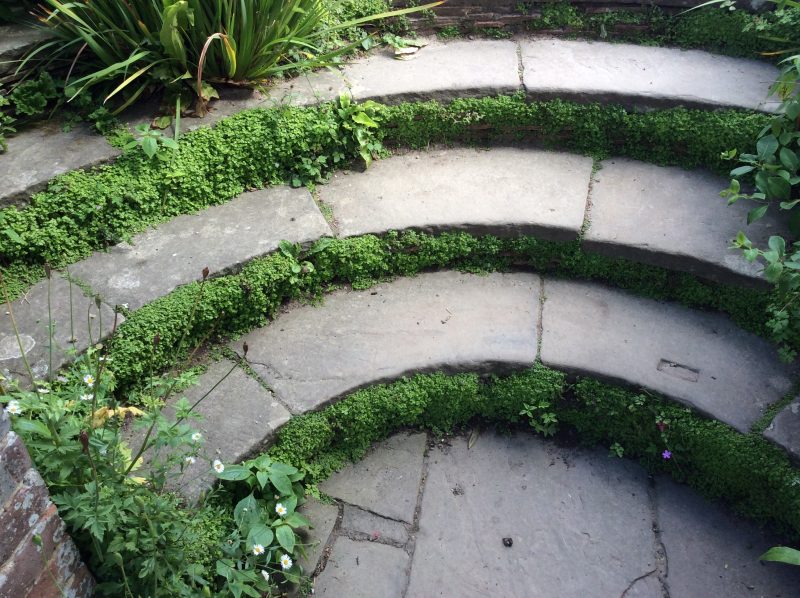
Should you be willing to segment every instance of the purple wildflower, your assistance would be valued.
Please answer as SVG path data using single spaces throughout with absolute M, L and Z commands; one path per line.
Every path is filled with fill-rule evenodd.
M 667 460 L 671 458 L 672 457 L 672 453 L 669 450 L 665 449 L 662 454 L 663 459 Z

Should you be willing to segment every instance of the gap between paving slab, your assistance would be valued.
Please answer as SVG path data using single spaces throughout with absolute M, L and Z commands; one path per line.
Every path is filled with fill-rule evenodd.
M 766 102 L 767 90 L 779 71 L 765 62 L 717 56 L 705 52 L 598 42 L 534 39 L 517 42 L 492 40 L 441 42 L 435 39 L 412 60 L 398 61 L 384 47 L 344 66 L 343 72 L 320 71 L 292 81 L 279 83 L 267 96 L 243 90 L 227 90 L 205 122 L 185 122 L 189 129 L 212 124 L 221 118 L 249 108 L 283 104 L 306 105 L 333 99 L 348 89 L 356 100 L 377 99 L 391 104 L 406 100 L 436 99 L 446 101 L 461 97 L 479 97 L 523 90 L 519 73 L 524 70 L 524 88 L 532 99 L 561 97 L 586 101 L 619 102 L 636 107 L 671 106 L 731 107 L 774 111 L 777 104 Z M 57 133 L 58 123 L 49 123 L 20 133 L 11 140 L 11 150 L 0 157 L 0 208 L 14 203 L 24 204 L 32 193 L 42 189 L 55 175 L 71 170 L 90 167 L 114 158 L 120 153 L 101 137 L 90 134 L 81 125 L 68 133 Z M 139 114 L 130 115 L 130 124 L 144 120 Z

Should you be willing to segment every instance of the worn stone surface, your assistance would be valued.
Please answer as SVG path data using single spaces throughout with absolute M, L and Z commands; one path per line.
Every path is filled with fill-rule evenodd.
M 48 328 L 48 282 L 46 278 L 35 285 L 20 298 L 12 302 L 11 311 L 6 304 L 0 311 L 0 373 L 7 372 L 25 384 L 30 380 L 15 333 L 11 317 L 13 315 L 27 359 L 36 379 L 45 379 L 50 369 L 50 334 Z M 70 361 L 67 351 L 73 347 L 79 352 L 84 351 L 92 342 L 96 342 L 108 336 L 113 328 L 115 316 L 112 310 L 104 305 L 98 309 L 93 298 L 86 297 L 78 286 L 70 283 L 54 271 L 52 275 L 50 289 L 53 336 L 52 368 L 54 372 Z M 116 322 L 120 324 L 125 319 L 119 314 Z M 74 334 L 75 343 L 71 343 Z
M 208 394 L 197 406 L 194 411 L 204 417 L 198 421 L 194 421 L 189 424 L 203 435 L 200 454 L 195 463 L 185 467 L 182 474 L 176 477 L 175 484 L 187 498 L 194 500 L 204 491 L 211 487 L 216 478 L 210 466 L 215 458 L 227 463 L 238 463 L 243 459 L 258 452 L 271 438 L 276 430 L 290 419 L 288 411 L 266 390 L 258 382 L 229 360 L 221 360 L 212 364 L 200 378 L 199 383 L 181 394 L 192 404 Z
M 325 504 L 313 498 L 309 499 L 298 511 L 310 521 L 313 529 L 302 529 L 298 531 L 306 545 L 306 558 L 299 560 L 305 574 L 312 575 L 319 563 L 326 545 L 336 524 L 339 513 L 338 506 L 330 504 Z
M 409 557 L 402 549 L 374 542 L 359 542 L 343 537 L 337 539 L 325 569 L 317 579 L 314 588 L 314 595 L 332 598 L 401 598 L 407 582 L 406 569 L 408 565 Z
M 779 412 L 765 431 L 764 436 L 777 444 L 786 450 L 790 457 L 794 460 L 796 464 L 800 465 L 800 398 L 796 398 L 791 403 Z
M 373 541 L 377 541 L 404 546 L 408 540 L 408 530 L 406 524 L 379 516 L 359 508 L 345 504 L 343 510 L 342 530 L 357 535 L 362 539 L 367 538 Z
M 745 261 L 740 251 L 730 249 L 731 242 L 742 229 L 757 246 L 766 246 L 769 236 L 778 234 L 789 237 L 787 228 L 778 217 L 777 209 L 750 226 L 746 226 L 748 211 L 755 206 L 744 199 L 729 207 L 718 192 L 728 186 L 728 180 L 703 171 L 688 171 L 677 168 L 667 168 L 621 158 L 602 162 L 602 168 L 596 173 L 591 195 L 590 226 L 584 238 L 584 249 L 605 255 L 638 261 L 674 270 L 684 271 L 725 283 L 767 286 L 760 273 L 762 265 Z
M 457 596 L 620 596 L 632 581 L 656 568 L 654 547 L 645 471 L 628 461 L 609 459 L 606 453 L 562 449 L 531 435 L 500 436 L 489 432 L 482 434 L 470 450 L 465 437 L 456 437 L 450 446 L 438 446 L 430 451 L 415 551 L 413 557 L 408 597 Z M 511 548 L 502 544 L 505 537 L 513 539 Z
M 18 63 L 14 61 L 20 58 L 38 42 L 44 40 L 47 36 L 45 32 L 39 29 L 17 25 L 0 25 L 0 75 L 13 72 L 18 66 Z
M 241 264 L 275 250 L 283 239 L 304 244 L 332 232 L 306 189 L 277 187 L 243 194 L 230 202 L 209 208 L 197 214 L 181 216 L 134 237 L 131 243 L 122 243 L 113 247 L 106 253 L 99 252 L 70 267 L 70 273 L 88 284 L 111 305 L 126 304 L 134 310 L 170 292 L 179 286 L 200 279 L 203 268 L 208 266 L 213 276 L 237 270 Z
M 765 340 L 742 330 L 722 314 L 695 311 L 681 306 L 633 296 L 593 284 L 545 279 L 544 287 L 545 301 L 542 318 L 541 360 L 546 365 L 574 373 L 595 376 L 630 385 L 647 388 L 689 405 L 701 412 L 745 432 L 762 414 L 765 407 L 782 397 L 791 388 L 791 369 L 779 361 L 775 349 Z
M 667 581 L 671 596 L 755 596 L 769 598 L 787 598 L 795 595 L 800 584 L 800 568 L 776 563 L 759 562 L 758 557 L 771 547 L 781 543 L 778 538 L 770 537 L 752 524 L 736 518 L 720 507 L 706 502 L 690 489 L 663 477 L 657 479 L 659 525 L 668 563 Z
M 559 98 L 581 101 L 607 101 L 635 107 L 661 107 L 679 104 L 694 107 L 734 107 L 752 109 L 773 109 L 775 104 L 765 105 L 770 85 L 778 75 L 777 69 L 768 63 L 726 57 L 695 50 L 684 50 L 624 44 L 546 39 L 534 39 L 521 42 L 521 51 L 525 89 L 531 99 Z
M 590 158 L 570 154 L 511 148 L 496 148 L 491 150 L 469 149 L 453 149 L 411 153 L 376 162 L 363 174 L 337 173 L 328 184 L 319 187 L 320 199 L 332 207 L 337 228 L 342 235 L 351 236 L 412 228 L 429 232 L 464 230 L 475 234 L 514 235 L 533 235 L 550 240 L 569 240 L 577 238 L 583 222 L 592 163 Z
M 68 132 L 63 132 L 61 123 L 50 121 L 21 131 L 9 140 L 9 151 L 0 155 L 0 209 L 12 205 L 27 205 L 30 195 L 45 188 L 48 181 L 57 175 L 76 169 L 89 167 L 108 161 L 117 156 L 120 152 L 109 144 L 103 136 L 90 132 L 85 124 L 78 124 Z
M 299 413 L 318 408 L 332 400 L 362 387 L 422 371 L 485 371 L 530 366 L 536 359 L 539 277 L 528 274 L 493 274 L 482 276 L 443 272 L 426 274 L 378 285 L 367 291 L 339 291 L 327 296 L 322 307 L 303 306 L 289 309 L 268 326 L 252 332 L 244 337 L 250 348 L 248 359 L 254 369 L 289 407 Z M 230 347 L 239 351 L 241 342 Z
M 398 434 L 385 441 L 374 446 L 363 460 L 334 474 L 319 486 L 322 491 L 336 498 L 381 516 L 408 523 L 413 522 L 422 472 L 422 464 L 426 441 L 425 434 Z
M 462 97 L 485 96 L 517 91 L 521 87 L 518 71 L 518 61 L 516 45 L 509 41 L 461 41 L 445 43 L 431 40 L 429 45 L 423 48 L 410 60 L 397 60 L 389 50 L 382 50 L 369 55 L 366 59 L 347 65 L 344 69 L 345 78 L 349 81 L 354 99 L 361 100 L 371 99 L 391 103 L 406 101 L 435 99 L 444 101 Z

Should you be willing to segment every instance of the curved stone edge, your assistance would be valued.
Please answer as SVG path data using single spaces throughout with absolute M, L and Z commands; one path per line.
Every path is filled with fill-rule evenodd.
M 703 52 L 599 42 L 581 42 L 545 39 L 524 39 L 512 41 L 489 40 L 442 42 L 433 40 L 411 60 L 398 61 L 385 49 L 345 65 L 339 73 L 325 70 L 275 85 L 268 95 L 239 90 L 226 90 L 202 125 L 187 123 L 189 129 L 212 125 L 221 118 L 249 109 L 281 104 L 309 105 L 334 99 L 347 90 L 358 100 L 376 99 L 387 103 L 433 99 L 443 101 L 525 91 L 531 100 L 557 98 L 620 103 L 638 110 L 680 105 L 705 108 L 735 108 L 774 112 L 777 105 L 766 101 L 766 90 L 779 73 L 775 67 L 754 60 L 736 59 Z M 46 187 L 54 176 L 72 170 L 87 168 L 113 160 L 120 153 L 100 136 L 90 134 L 84 125 L 62 134 L 52 134 L 59 125 L 53 122 L 17 134 L 9 153 L 0 155 L 0 208 L 12 205 L 26 206 L 30 195 Z M 149 120 L 133 113 L 126 124 Z M 661 71 L 658 85 L 653 86 L 652 74 Z M 704 92 L 691 93 L 693 84 L 702 85 Z M 570 58 L 570 68 L 561 67 L 565 56 Z M 546 63 L 555 60 L 549 69 Z

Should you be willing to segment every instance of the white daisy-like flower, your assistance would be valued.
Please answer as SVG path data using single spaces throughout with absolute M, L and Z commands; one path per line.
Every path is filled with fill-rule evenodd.
M 91 394 L 83 394 L 80 396 L 80 400 L 85 401 L 90 401 L 93 399 L 93 395 Z
M 186 456 L 184 460 L 186 464 L 191 465 L 192 465 L 196 462 L 196 458 L 193 456 Z
M 217 473 L 221 473 L 223 472 L 225 468 L 222 462 L 218 459 L 215 459 L 213 463 L 213 468 Z
M 252 550 L 254 555 L 258 556 L 264 554 L 265 550 L 264 546 L 260 544 L 254 544 Z
M 47 394 L 50 392 L 49 389 L 41 387 L 36 389 L 39 394 Z
M 202 439 L 202 435 L 200 432 L 196 432 L 192 434 L 191 439 L 194 442 L 198 442 Z
M 104 356 L 100 356 L 99 358 L 99 362 L 104 362 L 106 359 L 106 357 Z
M 95 382 L 95 378 L 90 374 L 86 374 L 83 378 L 83 382 L 88 386 L 92 388 Z
M 20 406 L 18 401 L 12 400 L 7 404 L 6 409 L 8 413 L 14 415 L 18 415 L 22 413 L 22 410 Z
M 287 508 L 281 503 L 278 503 L 275 508 L 275 512 L 281 517 L 285 516 L 288 512 Z
M 289 555 L 285 554 L 283 554 L 280 559 L 280 562 L 282 569 L 286 570 L 291 568 L 293 563 L 292 560 Z
M 265 581 L 269 582 L 270 576 L 269 578 L 269 574 L 267 570 L 263 570 L 262 569 L 261 574 Z

